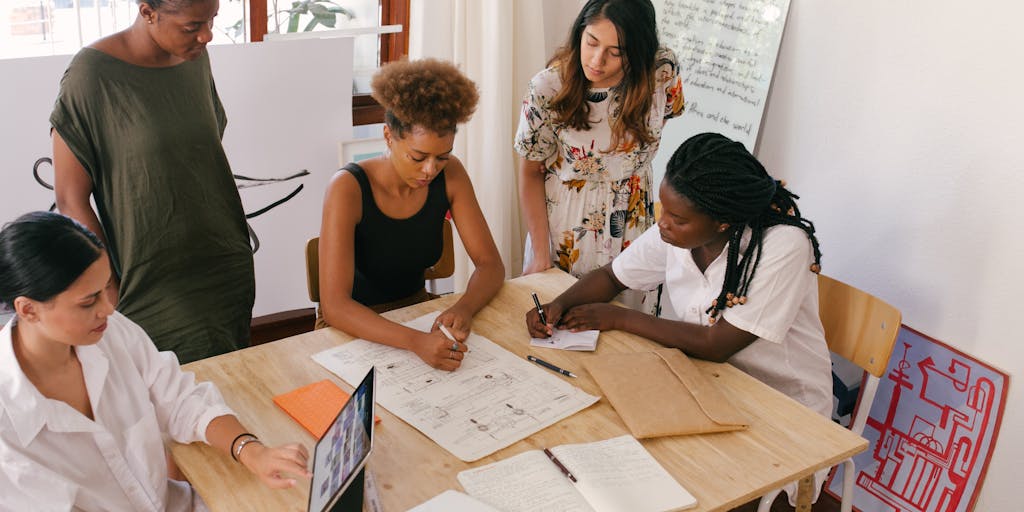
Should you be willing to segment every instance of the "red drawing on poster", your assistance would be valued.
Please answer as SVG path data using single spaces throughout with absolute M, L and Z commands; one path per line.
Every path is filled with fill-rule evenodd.
M 978 360 L 903 326 L 886 373 L 881 382 L 864 431 L 871 444 L 870 448 L 855 458 L 858 473 L 855 481 L 854 507 L 862 512 L 905 511 L 950 512 L 971 510 L 997 436 L 1008 384 L 1006 375 Z M 842 470 L 841 466 L 829 481 L 828 490 L 836 496 L 841 492 Z

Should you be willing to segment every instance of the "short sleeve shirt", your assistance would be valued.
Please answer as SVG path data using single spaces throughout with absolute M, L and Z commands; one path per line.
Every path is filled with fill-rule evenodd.
M 725 309 L 721 314 L 731 325 L 757 336 L 757 340 L 735 354 L 728 362 L 828 418 L 832 410 L 831 363 L 818 312 L 816 275 L 808 270 L 813 261 L 812 247 L 803 230 L 792 226 L 778 225 L 767 229 L 763 238 L 762 256 L 748 291 L 746 304 Z M 663 308 L 663 317 L 700 325 L 709 325 L 706 310 L 721 291 L 727 262 L 728 247 L 701 273 L 688 250 L 672 246 L 661 239 L 658 227 L 654 225 L 613 261 L 612 268 L 617 279 L 629 288 L 651 290 L 664 283 L 663 300 L 669 305 Z M 747 228 L 741 240 L 741 254 L 749 242 L 751 231 Z

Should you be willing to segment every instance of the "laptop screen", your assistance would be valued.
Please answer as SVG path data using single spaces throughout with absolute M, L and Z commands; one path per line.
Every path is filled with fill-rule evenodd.
M 323 512 L 329 510 L 347 488 L 366 462 L 371 450 L 374 416 L 374 370 L 372 366 L 367 374 L 351 395 L 329 428 L 315 446 L 313 471 L 308 511 L 313 512 Z

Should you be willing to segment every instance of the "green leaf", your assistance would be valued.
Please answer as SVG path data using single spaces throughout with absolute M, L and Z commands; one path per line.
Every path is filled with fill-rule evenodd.
M 321 1 L 318 3 L 325 4 L 331 4 L 327 7 L 328 11 L 337 14 L 343 14 L 350 20 L 355 18 L 354 12 L 334 2 L 328 1 Z
M 325 17 L 329 17 L 333 18 L 335 15 L 329 11 L 325 6 L 314 3 L 309 6 L 310 13 L 317 17 L 323 18 Z
M 319 22 L 327 27 L 332 28 L 336 28 L 336 19 L 333 14 L 328 17 L 316 17 L 315 19 L 319 20 Z

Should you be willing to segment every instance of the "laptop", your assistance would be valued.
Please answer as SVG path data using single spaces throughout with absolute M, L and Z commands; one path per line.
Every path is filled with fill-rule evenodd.
M 317 443 L 314 450 L 312 478 L 308 508 L 309 512 L 328 512 L 342 496 L 361 471 L 369 457 L 372 445 L 374 416 L 374 389 L 375 371 L 372 367 L 356 388 L 322 437 Z

